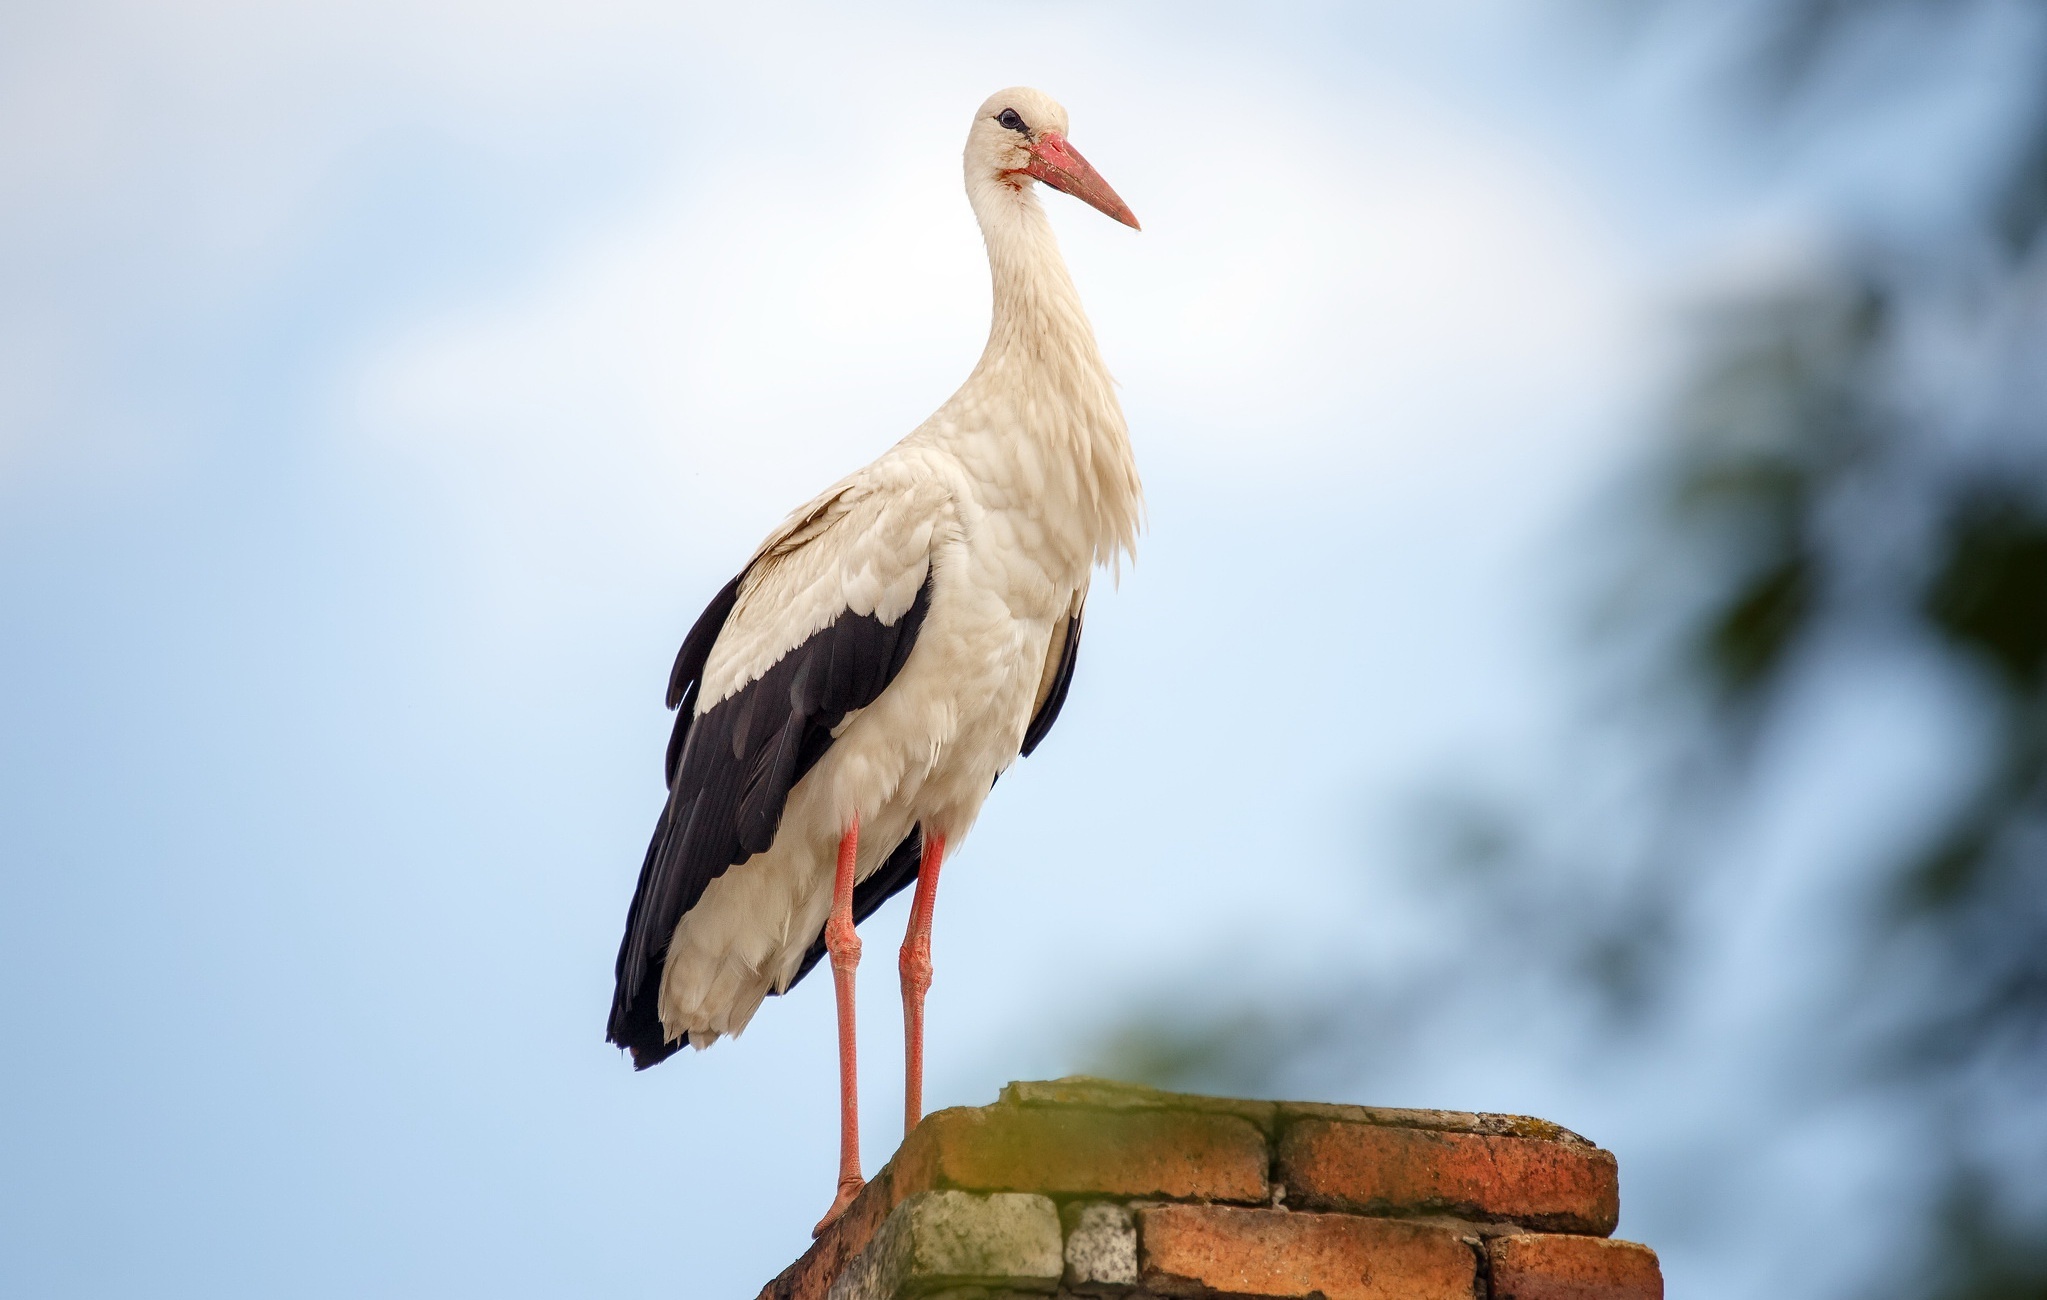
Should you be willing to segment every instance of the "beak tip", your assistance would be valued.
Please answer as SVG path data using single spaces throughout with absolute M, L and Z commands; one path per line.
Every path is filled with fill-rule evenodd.
M 1135 230 L 1141 230 L 1138 220 L 1129 208 L 1092 166 L 1057 133 L 1052 132 L 1030 148 L 1030 161 L 1021 171 L 1061 192 L 1077 197 L 1090 206 Z

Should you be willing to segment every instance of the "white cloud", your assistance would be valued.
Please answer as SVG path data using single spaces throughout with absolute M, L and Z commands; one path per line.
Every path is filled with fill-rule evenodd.
M 599 442 L 686 491 L 693 471 L 752 488 L 707 504 L 755 519 L 871 454 L 933 408 L 970 364 L 985 327 L 985 274 L 956 169 L 964 114 L 993 86 L 1030 78 L 1068 100 L 1082 144 L 1140 210 L 1148 228 L 1137 237 L 1069 203 L 1058 217 L 1078 275 L 1151 455 L 1184 455 L 1234 477 L 1267 464 L 1280 474 L 1454 443 L 1516 411 L 1574 406 L 1627 370 L 1632 284 L 1611 231 L 1521 137 L 1417 91 L 1390 36 L 1372 66 L 1306 77 L 1281 25 L 1206 12 L 1198 24 L 1083 8 L 1035 13 L 1027 39 L 1002 15 L 944 10 L 847 13 L 830 7 L 445 5 L 103 5 L 56 12 L 20 33 L 0 97 L 0 190 L 16 262 L 11 334 L 33 322 L 49 375 L 127 366 L 56 394 L 18 374 L 1 392 L 16 453 L 81 457 L 116 434 L 142 449 L 191 435 L 165 395 L 114 356 L 123 336 L 262 328 L 263 296 L 324 248 L 381 154 L 417 137 L 515 172 L 590 149 L 625 148 L 649 180 L 608 207 L 566 215 L 542 261 L 505 265 L 499 288 L 367 324 L 348 415 L 430 462 L 488 451 L 508 485 L 524 463 L 544 496 Z M 1387 34 L 1417 21 L 1388 5 L 1356 18 Z
M 358 422 L 403 456 L 443 468 L 483 518 L 556 516 L 563 531 L 641 529 L 671 545 L 743 546 L 784 508 L 906 433 L 966 374 L 986 329 L 986 268 L 960 187 L 957 153 L 969 107 L 1010 75 L 976 50 L 973 24 L 904 26 L 811 13 L 804 23 L 728 14 L 695 30 L 688 60 L 651 111 L 677 118 L 663 183 L 587 230 L 514 294 L 451 306 L 386 337 L 360 376 Z M 1509 131 L 1478 129 L 1388 77 L 1372 90 L 1248 75 L 1224 50 L 1158 43 L 1106 22 L 1051 48 L 1092 51 L 1087 58 L 1051 58 L 1040 80 L 1068 100 L 1078 142 L 1137 208 L 1147 227 L 1134 235 L 1055 195 L 1056 219 L 1148 454 L 1236 480 L 1459 455 L 1529 427 L 1529 411 L 1580 414 L 1608 397 L 1633 364 L 1633 269 L 1592 208 Z M 640 493 L 636 510 L 591 477 Z

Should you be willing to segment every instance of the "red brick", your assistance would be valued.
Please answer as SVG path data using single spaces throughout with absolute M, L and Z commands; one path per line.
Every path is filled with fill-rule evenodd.
M 1286 1126 L 1278 1146 L 1278 1180 L 1285 1185 L 1289 1202 L 1306 1208 L 1385 1213 L 1438 1212 L 1604 1236 L 1612 1231 L 1618 1219 L 1617 1167 L 1611 1154 L 1582 1141 L 1437 1131 L 1304 1119 Z
M 906 1152 L 935 1185 L 981 1191 L 1024 1191 L 1055 1195 L 1090 1194 L 1259 1203 L 1268 1198 L 1268 1152 L 1263 1134 L 1247 1120 L 1227 1114 L 1168 1111 L 998 1107 L 947 1110 L 927 1117 L 913 1136 L 921 1150 Z
M 1276 1114 L 1281 1121 L 1310 1118 L 1386 1126 L 1526 1137 L 1591 1144 L 1578 1135 L 1550 1121 L 1518 1115 L 1419 1109 L 1404 1109 L 1330 1103 L 1286 1102 L 1276 1104 Z
M 1327 1300 L 1472 1300 L 1476 1290 L 1476 1251 L 1447 1227 L 1340 1215 L 1189 1205 L 1147 1207 L 1139 1212 L 1141 1279 L 1146 1290 L 1165 1295 L 1205 1295 L 1213 1292 L 1252 1297 L 1323 1297 Z
M 1516 1234 L 1492 1239 L 1487 1245 L 1494 1300 L 1662 1300 L 1663 1286 L 1657 1255 L 1647 1247 L 1630 1242 L 1547 1234 Z
M 942 1110 L 927 1116 L 839 1220 L 760 1294 L 760 1300 L 822 1300 L 836 1276 L 866 1245 L 896 1205 L 919 1192 L 949 1187 L 980 1191 L 1016 1191 L 1260 1202 L 1267 1199 L 1267 1150 L 1262 1133 L 1244 1119 L 1230 1115 L 1155 1111 L 1114 1112 L 999 1106 Z
M 1071 1076 L 1051 1081 L 1013 1081 L 1003 1088 L 999 1097 L 1004 1104 L 1038 1107 L 1077 1107 L 1093 1109 L 1147 1109 L 1229 1114 L 1243 1118 L 1263 1131 L 1269 1131 L 1280 1107 L 1274 1102 L 1166 1092 L 1143 1086 L 1085 1076 Z

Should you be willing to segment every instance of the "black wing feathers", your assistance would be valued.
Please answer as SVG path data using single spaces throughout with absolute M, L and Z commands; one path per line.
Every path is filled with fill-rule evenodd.
M 712 599 L 683 641 L 672 669 L 665 699 L 667 707 L 678 712 L 666 753 L 664 782 L 672 787 L 679 760 L 694 716 L 694 707 L 702 673 L 713 645 L 736 601 L 743 573 L 726 584 Z
M 684 1044 L 666 1042 L 657 1011 L 662 963 L 675 925 L 719 874 L 772 844 L 790 790 L 830 747 L 833 731 L 849 712 L 872 703 L 900 671 L 915 642 L 930 603 L 933 579 L 928 575 L 908 611 L 892 623 L 847 611 L 788 653 L 754 682 L 690 720 L 710 650 L 736 602 L 740 578 L 721 590 L 685 639 L 669 684 L 668 700 L 681 709 L 665 765 L 670 792 L 642 867 L 615 969 L 616 985 L 607 1038 L 633 1052 L 636 1068 L 651 1066 Z
M 1021 756 L 1030 756 L 1049 732 L 1056 721 L 1066 699 L 1074 673 L 1082 627 L 1082 612 L 1077 612 L 1068 619 L 1060 661 L 1051 688 L 1028 725 L 1020 749 Z
M 797 701 L 797 693 L 792 691 L 791 706 L 783 725 L 754 758 L 737 812 L 736 827 L 739 846 L 748 856 L 767 850 L 772 844 L 788 791 L 792 788 L 801 741 L 809 720 Z

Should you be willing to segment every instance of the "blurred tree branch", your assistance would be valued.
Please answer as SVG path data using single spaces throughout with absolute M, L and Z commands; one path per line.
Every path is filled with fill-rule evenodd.
M 1170 1083 L 1216 1082 L 1252 1089 L 1305 1070 L 1336 1078 L 1360 1068 L 1346 1041 L 1388 1042 L 1458 988 L 1528 980 L 1591 999 L 1616 1044 L 1664 1026 L 1711 942 L 1703 899 L 1739 867 L 1725 831 L 1765 800 L 1774 771 L 1758 757 L 1811 721 L 1798 702 L 1857 649 L 1877 642 L 1909 652 L 1977 704 L 1962 780 L 1925 844 L 1891 844 L 1868 859 L 1831 905 L 1860 924 L 1856 943 L 1830 976 L 1836 1012 L 1814 1027 L 1811 1058 L 1831 1061 L 1828 1088 L 1883 1096 L 1921 1116 L 1934 1146 L 1910 1173 L 1925 1180 L 1928 1221 L 1881 1274 L 1899 1294 L 1973 1300 L 2047 1296 L 2047 744 L 2047 0 L 1744 0 L 1722 90 L 1746 130 L 1761 135 L 1827 85 L 1827 112 L 1846 118 L 1882 110 L 1905 61 L 1927 76 L 1926 43 L 1986 23 L 2027 51 L 1980 200 L 1925 228 L 1900 231 L 1841 221 L 1835 260 L 1720 306 L 1708 319 L 1692 370 L 1647 464 L 1627 481 L 1637 528 L 1595 605 L 1586 660 L 1603 693 L 1622 702 L 1589 711 L 1586 728 L 1630 775 L 1620 792 L 1564 789 L 1532 806 L 1454 791 L 1427 812 L 1429 870 L 1489 942 L 1482 961 L 1451 955 L 1424 973 L 1362 975 L 1278 1014 L 1242 1007 L 1221 1018 L 1159 1013 L 1118 1041 L 1111 1064 Z M 1639 0 L 1638 11 L 1696 10 L 1697 0 Z M 1617 811 L 1559 819 L 1554 807 Z

